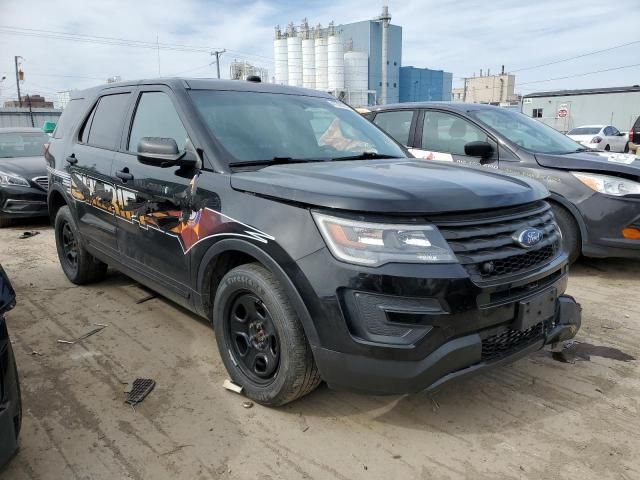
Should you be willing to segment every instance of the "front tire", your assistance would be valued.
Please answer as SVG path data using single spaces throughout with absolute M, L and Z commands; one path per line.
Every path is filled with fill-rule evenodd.
M 4 228 L 10 226 L 11 224 L 12 223 L 10 218 L 2 217 L 0 217 L 0 228 Z
M 569 263 L 572 264 L 578 259 L 581 253 L 581 236 L 578 224 L 570 212 L 563 207 L 552 203 L 552 209 L 558 225 L 563 237 L 563 247 L 567 252 L 569 256 Z
M 213 312 L 213 323 L 220 355 L 232 380 L 243 388 L 247 397 L 261 404 L 269 406 L 280 406 L 302 397 L 315 389 L 321 381 L 312 353 L 301 323 L 283 287 L 273 275 L 260 264 L 252 263 L 234 268 L 223 277 L 216 293 Z
M 72 283 L 80 285 L 96 282 L 102 280 L 106 274 L 107 270 L 107 265 L 94 257 L 85 249 L 80 237 L 79 232 L 74 219 L 68 206 L 63 206 L 58 210 L 54 224 L 57 251 L 61 266 L 66 276 Z

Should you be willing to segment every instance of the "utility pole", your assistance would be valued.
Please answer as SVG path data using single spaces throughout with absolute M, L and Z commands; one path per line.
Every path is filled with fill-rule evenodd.
M 28 103 L 30 116 L 32 127 L 35 127 L 34 117 L 33 115 L 31 99 L 29 94 L 27 94 L 27 101 Z
M 15 66 L 15 72 L 16 80 L 17 92 L 19 104 L 20 107 L 22 107 L 22 100 L 20 90 L 19 78 L 18 63 L 18 59 L 23 57 L 19 56 L 15 56 L 14 58 Z
M 211 52 L 211 55 L 216 57 L 217 74 L 217 78 L 220 79 L 220 56 L 227 51 L 224 49 L 222 50 L 218 50 Z

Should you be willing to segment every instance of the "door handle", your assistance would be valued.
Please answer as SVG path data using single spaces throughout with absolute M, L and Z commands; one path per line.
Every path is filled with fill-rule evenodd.
M 70 164 L 73 165 L 77 164 L 78 160 L 79 159 L 75 158 L 75 154 L 71 154 L 71 155 L 66 157 L 66 161 Z
M 116 176 L 122 180 L 124 182 L 129 181 L 134 179 L 134 176 L 130 173 L 128 168 L 123 168 L 125 169 L 116 172 Z

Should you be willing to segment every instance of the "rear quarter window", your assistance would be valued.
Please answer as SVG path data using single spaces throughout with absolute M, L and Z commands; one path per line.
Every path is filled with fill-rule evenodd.
M 58 121 L 52 136 L 56 139 L 66 138 L 79 121 L 79 117 L 82 111 L 82 107 L 84 104 L 84 99 L 74 99 L 69 101 L 63 111 L 61 116 Z

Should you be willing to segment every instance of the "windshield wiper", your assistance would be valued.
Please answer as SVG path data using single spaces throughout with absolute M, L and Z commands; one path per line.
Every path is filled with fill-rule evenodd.
M 297 163 L 318 162 L 327 161 L 327 159 L 305 159 L 289 157 L 274 157 L 269 160 L 256 160 L 233 162 L 229 164 L 232 167 L 257 166 L 268 165 L 272 165 L 293 164 Z
M 350 156 L 340 157 L 336 157 L 332 158 L 332 161 L 343 161 L 354 160 L 375 159 L 385 159 L 400 158 L 393 155 L 384 154 L 380 154 L 375 152 L 362 152 L 361 154 Z

